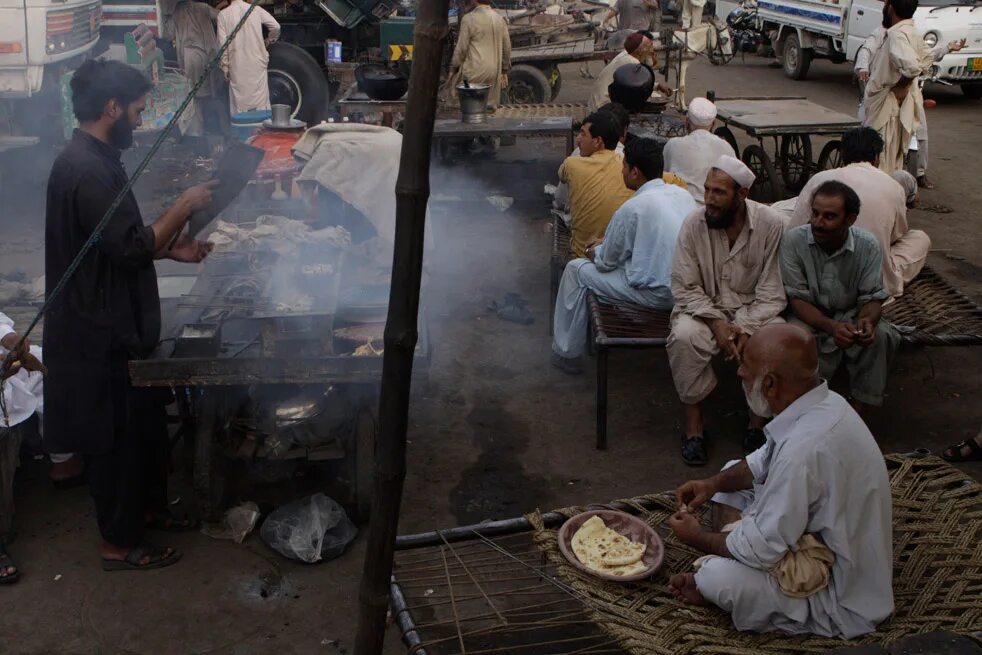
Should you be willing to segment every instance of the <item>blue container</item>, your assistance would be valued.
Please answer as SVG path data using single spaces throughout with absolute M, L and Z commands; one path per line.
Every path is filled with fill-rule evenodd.
M 331 63 L 342 63 L 342 44 L 340 40 L 328 39 L 324 43 L 325 60 Z
M 271 118 L 271 110 L 255 110 L 231 115 L 231 128 L 235 137 L 241 141 L 245 141 L 257 131 L 262 125 L 263 121 Z

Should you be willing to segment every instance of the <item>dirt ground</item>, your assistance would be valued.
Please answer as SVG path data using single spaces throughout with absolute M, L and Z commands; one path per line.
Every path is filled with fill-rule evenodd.
M 681 414 L 663 351 L 615 352 L 610 359 L 609 451 L 594 451 L 595 375 L 567 376 L 549 366 L 547 205 L 541 189 L 553 180 L 562 156 L 560 142 L 536 141 L 502 149 L 496 158 L 432 172 L 434 248 L 428 255 L 427 311 L 434 346 L 427 380 L 413 388 L 408 468 L 400 532 L 409 533 L 519 515 L 532 510 L 603 501 L 671 488 L 690 477 L 708 474 L 739 454 L 744 408 L 732 370 L 711 400 L 711 464 L 697 471 L 683 466 L 678 453 Z M 0 631 L 3 653 L 351 653 L 365 536 L 338 560 L 313 566 L 294 565 L 273 553 L 254 534 L 241 546 L 192 533 L 166 540 L 186 552 L 180 565 L 158 572 L 106 575 L 97 567 L 97 533 L 86 489 L 54 491 L 41 462 L 28 462 L 18 478 L 18 538 L 10 548 L 24 570 L 21 582 L 0 590 Z M 977 224 L 982 195 L 977 178 L 982 147 L 982 106 L 951 89 L 930 89 L 939 106 L 931 111 L 931 172 L 938 189 L 923 194 L 924 204 L 948 206 L 950 213 L 913 211 L 910 224 L 928 231 L 935 245 L 929 261 L 976 301 L 982 301 L 982 240 Z M 982 349 L 917 349 L 899 354 L 884 407 L 868 417 L 884 452 L 906 452 L 922 446 L 936 452 L 946 444 L 972 435 L 982 422 Z M 807 82 L 793 82 L 756 57 L 717 68 L 699 62 L 690 70 L 689 95 L 712 89 L 720 96 L 802 95 L 840 111 L 854 113 L 856 96 L 848 67 L 816 61 Z M 39 275 L 43 268 L 43 192 L 50 155 L 19 162 L 4 180 L 0 274 Z M 188 159 L 154 166 L 137 187 L 146 215 L 201 173 Z M 529 327 L 499 320 L 486 307 L 509 291 L 524 295 L 536 320 Z M 561 102 L 583 101 L 590 83 L 567 66 Z M 485 200 L 490 194 L 515 198 L 515 205 L 502 213 Z M 403 652 L 396 630 L 388 630 L 386 653 Z M 171 495 L 188 505 L 189 493 L 178 475 Z M 131 171 L 140 152 L 128 153 Z M 965 467 L 978 478 L 982 465 Z M 179 148 L 162 153 L 177 160 Z

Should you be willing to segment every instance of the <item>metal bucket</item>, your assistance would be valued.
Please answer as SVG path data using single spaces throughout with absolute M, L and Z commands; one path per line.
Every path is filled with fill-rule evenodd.
M 291 123 L 291 106 L 284 104 L 273 104 L 271 107 L 271 122 L 273 126 L 280 127 L 288 127 Z
M 456 87 L 458 92 L 463 122 L 475 124 L 486 122 L 487 116 L 487 105 L 489 93 L 491 86 L 482 84 L 470 84 L 469 86 L 459 85 Z

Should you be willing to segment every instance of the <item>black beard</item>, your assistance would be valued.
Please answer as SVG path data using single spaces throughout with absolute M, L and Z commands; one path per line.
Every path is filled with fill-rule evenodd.
M 707 211 L 705 214 L 705 218 L 707 225 L 710 229 L 725 229 L 731 226 L 735 221 L 737 215 L 737 211 L 735 207 L 730 207 L 725 210 L 715 217 L 711 217 Z
M 124 115 L 111 126 L 108 136 L 109 144 L 118 150 L 125 150 L 132 146 L 133 142 L 133 129 L 129 122 L 128 118 Z

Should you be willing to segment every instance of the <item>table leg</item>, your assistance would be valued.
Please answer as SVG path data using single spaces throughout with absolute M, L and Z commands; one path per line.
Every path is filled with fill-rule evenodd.
M 221 513 L 222 497 L 224 493 L 224 479 L 217 470 L 216 463 L 221 457 L 221 453 L 216 452 L 215 443 L 215 431 L 220 403 L 219 392 L 207 388 L 202 393 L 197 405 L 197 414 L 195 422 L 195 447 L 193 473 L 193 484 L 200 516 L 207 520 L 217 520 Z

